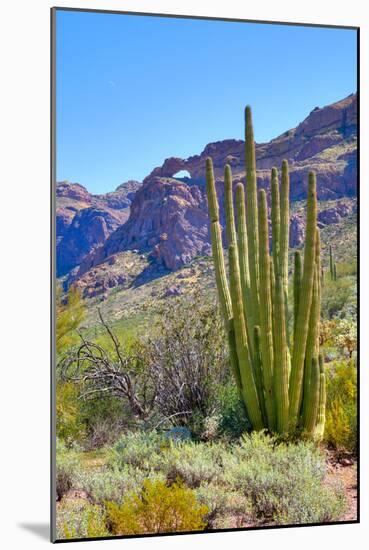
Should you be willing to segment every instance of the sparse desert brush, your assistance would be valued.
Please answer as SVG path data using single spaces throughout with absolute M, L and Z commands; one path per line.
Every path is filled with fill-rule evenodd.
M 243 437 L 240 445 L 233 453 L 228 455 L 228 461 L 224 461 L 224 477 L 221 482 L 234 490 L 248 497 L 251 503 L 251 516 L 254 523 L 261 522 L 271 524 L 317 523 L 336 519 L 346 506 L 341 492 L 326 488 L 323 482 L 326 470 L 324 456 L 319 449 L 314 446 L 312 442 L 286 443 L 278 443 L 274 439 L 259 433 Z
M 337 449 L 356 453 L 357 445 L 357 370 L 352 360 L 347 361 L 338 361 L 329 369 L 327 379 L 327 399 L 326 422 L 324 440 Z
M 94 503 L 100 504 L 106 501 L 111 501 L 120 504 L 128 494 L 139 491 L 145 479 L 149 479 L 154 482 L 157 481 L 165 481 L 165 475 L 161 472 L 152 471 L 148 472 L 132 466 L 126 465 L 125 467 L 117 468 L 105 467 L 98 471 L 84 471 L 79 473 L 77 482 L 79 487 L 83 488 Z
M 109 454 L 108 465 L 112 468 L 124 469 L 128 466 L 132 466 L 144 471 L 149 471 L 155 468 L 156 464 L 161 461 L 161 453 L 170 443 L 168 439 L 162 434 L 154 431 L 148 432 L 132 432 L 122 435 L 114 445 Z
M 350 277 L 342 277 L 332 281 L 326 276 L 322 292 L 322 316 L 326 319 L 332 319 L 335 317 L 356 316 L 356 282 Z
M 233 490 L 226 486 L 219 485 L 212 483 L 205 483 L 196 489 L 196 495 L 199 502 L 207 506 L 209 511 L 206 517 L 207 522 L 210 528 L 220 528 L 241 527 L 250 522 L 252 507 L 250 499 L 241 493 Z
M 205 444 L 193 442 L 183 443 L 184 444 L 173 445 L 168 450 L 163 457 L 161 469 L 165 474 L 168 481 L 172 482 L 177 479 L 181 480 L 189 487 L 194 488 L 199 487 L 202 483 L 214 481 L 218 479 L 222 473 L 222 461 L 227 451 L 222 443 L 209 443 Z
M 75 488 L 80 466 L 79 457 L 78 453 L 73 449 L 68 449 L 62 441 L 57 440 L 56 453 L 56 491 L 58 499 L 61 499 L 71 488 Z
M 146 480 L 141 491 L 126 498 L 121 505 L 107 501 L 106 506 L 108 521 L 114 534 L 124 535 L 148 533 L 162 533 L 190 531 L 202 531 L 206 526 L 204 518 L 209 509 L 204 505 L 198 503 L 194 492 L 179 483 L 175 483 L 169 487 L 162 481 L 153 482 Z

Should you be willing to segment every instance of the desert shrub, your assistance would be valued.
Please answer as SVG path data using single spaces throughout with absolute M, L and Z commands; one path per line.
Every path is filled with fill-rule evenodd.
M 356 276 L 357 272 L 357 263 L 358 262 L 355 261 L 351 262 L 340 262 L 337 266 L 337 275 L 338 277 L 351 276 Z
M 63 440 L 68 445 L 72 444 L 74 441 L 81 442 L 83 441 L 86 435 L 86 428 L 81 417 L 81 403 L 78 399 L 79 395 L 77 386 L 71 382 L 66 382 L 58 381 L 56 389 L 56 431 L 57 437 Z
M 221 475 L 222 469 L 222 460 L 223 456 L 226 452 L 222 444 L 206 444 L 191 442 L 181 444 L 173 445 L 163 454 L 160 467 L 166 476 L 168 482 L 172 482 L 178 479 L 184 482 L 188 487 L 193 488 L 199 487 L 204 482 L 208 483 L 215 480 Z
M 73 486 L 74 488 L 78 476 L 79 462 L 78 457 L 78 453 L 72 449 L 68 449 L 62 441 L 57 440 L 56 453 L 56 491 L 59 501 Z
M 346 508 L 346 502 L 342 487 L 327 487 L 324 485 L 317 486 L 317 483 L 312 480 L 305 480 L 301 483 L 299 488 L 295 489 L 291 495 L 286 497 L 278 506 L 278 510 L 274 518 L 275 523 L 279 525 L 287 525 L 317 523 L 326 523 L 332 521 L 337 520 Z
M 350 452 L 356 452 L 357 444 L 357 371 L 353 361 L 342 361 L 336 363 L 328 369 L 326 369 L 327 389 L 326 421 L 324 439 L 338 450 L 344 450 Z
M 149 479 L 153 481 L 165 481 L 165 476 L 161 472 L 151 471 L 148 472 L 128 465 L 119 469 L 104 468 L 99 471 L 87 471 L 81 472 L 78 476 L 77 482 L 79 487 L 86 491 L 89 496 L 94 503 L 101 503 L 105 501 L 112 501 L 120 504 L 128 494 L 139 491 L 145 479 Z
M 209 528 L 219 528 L 242 527 L 249 521 L 251 513 L 251 505 L 250 500 L 241 493 L 230 489 L 227 487 L 210 483 L 206 483 L 199 486 L 195 491 L 197 499 L 200 503 L 207 506 L 208 512 L 205 518 Z
M 127 426 L 134 425 L 134 421 L 130 409 L 124 401 L 114 396 L 109 396 L 96 399 L 89 399 L 81 401 L 80 410 L 81 420 L 84 424 L 86 433 L 84 446 L 88 449 L 93 449 L 98 448 L 116 441 L 123 429 L 127 429 Z
M 128 465 L 138 468 L 145 471 L 149 471 L 154 468 L 156 464 L 160 463 L 161 459 L 160 455 L 163 449 L 170 446 L 170 440 L 163 434 L 153 431 L 147 432 L 133 432 L 122 435 L 114 445 L 110 451 L 108 465 L 112 468 L 124 469 Z
M 166 435 L 154 432 L 124 434 L 109 452 L 108 467 L 113 470 L 125 471 L 129 467 L 147 476 L 160 473 L 171 483 L 179 479 L 191 488 L 198 487 L 201 483 L 210 481 L 217 478 L 221 472 L 222 457 L 226 452 L 221 443 L 211 443 L 205 444 L 187 440 L 183 441 L 179 440 L 175 441 L 169 439 Z
M 153 411 L 156 397 L 156 381 L 149 377 L 146 371 L 147 358 L 144 347 L 137 344 L 134 348 L 130 345 L 124 349 L 114 332 L 104 319 L 98 309 L 100 321 L 110 342 L 110 347 L 103 347 L 95 341 L 90 340 L 81 335 L 79 345 L 72 348 L 60 358 L 56 369 L 61 380 L 73 382 L 79 385 L 80 391 L 80 398 L 86 402 L 90 400 L 98 404 L 100 400 L 111 405 L 119 402 L 114 397 L 122 401 L 131 413 L 131 419 L 135 418 L 137 422 L 144 423 L 149 419 Z
M 206 524 L 203 519 L 208 511 L 207 507 L 198 503 L 194 492 L 179 483 L 175 483 L 169 487 L 163 482 L 153 482 L 146 480 L 141 491 L 126 498 L 121 505 L 110 502 L 106 503 L 108 521 L 114 534 L 166 533 L 170 532 L 193 531 L 203 530 Z
M 322 292 L 322 317 L 331 319 L 335 317 L 341 318 L 348 317 L 356 317 L 356 284 L 355 280 L 349 277 L 344 277 L 340 278 L 335 281 L 331 281 L 326 276 Z
M 213 417 L 218 414 L 219 403 L 218 394 L 219 387 L 226 383 L 230 376 L 227 354 L 224 345 L 224 338 L 222 322 L 215 305 L 204 303 L 200 297 L 191 297 L 191 301 L 182 299 L 172 301 L 164 306 L 156 324 L 152 330 L 152 336 L 146 341 L 146 345 L 150 376 L 155 383 L 157 392 L 156 405 L 160 413 L 170 424 L 187 426 L 195 436 L 200 436 L 206 430 L 203 419 Z
M 57 528 L 57 538 L 60 540 L 64 539 L 85 538 L 94 538 L 98 537 L 109 536 L 110 534 L 106 526 L 105 517 L 105 512 L 101 506 L 91 505 L 87 500 L 78 498 L 79 499 L 63 499 L 57 508 L 56 526 Z
M 276 443 L 272 438 L 260 433 L 242 437 L 240 446 L 227 459 L 224 465 L 223 481 L 235 490 L 241 492 L 250 499 L 252 506 L 252 515 L 255 522 L 266 522 L 272 524 L 312 523 L 332 520 L 338 517 L 344 506 L 342 497 L 324 486 L 325 465 L 324 456 L 311 444 L 302 442 L 295 444 Z

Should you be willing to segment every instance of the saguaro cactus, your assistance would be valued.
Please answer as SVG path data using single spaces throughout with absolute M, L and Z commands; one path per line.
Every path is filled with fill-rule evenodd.
M 319 335 L 321 283 L 320 240 L 317 228 L 317 202 L 315 173 L 310 172 L 308 182 L 306 236 L 303 262 L 300 250 L 295 252 L 293 284 L 293 326 L 289 324 L 290 313 L 288 300 L 289 218 L 289 177 L 287 160 L 283 160 L 280 186 L 277 169 L 273 168 L 271 174 L 271 248 L 269 235 L 267 194 L 264 189 L 257 190 L 256 168 L 251 109 L 246 106 L 245 150 L 246 186 L 238 182 L 235 191 L 235 209 L 231 168 L 226 164 L 224 175 L 224 201 L 228 250 L 229 278 L 227 274 L 222 241 L 222 230 L 219 219 L 219 207 L 211 158 L 206 160 L 206 174 L 213 257 L 219 298 L 229 345 L 230 361 L 240 395 L 245 403 L 252 426 L 255 430 L 265 429 L 283 434 L 301 431 L 310 437 L 319 438 L 323 437 L 325 417 L 325 384 L 324 363 L 319 353 Z M 330 248 L 331 269 L 334 270 L 332 252 Z

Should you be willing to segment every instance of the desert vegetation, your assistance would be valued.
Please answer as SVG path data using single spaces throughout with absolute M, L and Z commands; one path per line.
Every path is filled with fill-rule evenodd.
M 355 486 L 357 370 L 356 359 L 356 263 L 348 252 L 346 232 L 341 240 L 317 228 L 319 175 L 310 174 L 306 212 L 306 236 L 303 248 L 289 249 L 289 182 L 287 161 L 282 164 L 281 186 L 276 168 L 272 170 L 270 194 L 256 188 L 254 147 L 250 113 L 248 109 L 246 129 L 246 191 L 240 182 L 235 189 L 235 210 L 231 169 L 225 166 L 224 186 L 226 230 L 223 236 L 211 159 L 207 161 L 208 191 L 213 257 L 197 258 L 182 270 L 182 281 L 189 281 L 186 291 L 143 301 L 144 315 L 132 310 L 122 319 L 110 319 L 94 301 L 87 305 L 76 285 L 57 293 L 57 477 L 57 537 L 62 539 L 252 527 L 320 523 L 355 519 L 355 509 L 347 493 L 347 476 L 340 475 L 343 469 L 351 472 L 350 487 Z M 95 324 L 84 324 L 90 313 L 87 308 L 94 307 Z M 160 278 L 150 284 L 151 291 L 162 284 Z

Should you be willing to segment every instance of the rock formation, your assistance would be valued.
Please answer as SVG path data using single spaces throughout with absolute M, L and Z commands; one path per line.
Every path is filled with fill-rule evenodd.
M 173 158 L 166 159 L 162 166 L 155 168 L 145 180 L 134 196 L 128 221 L 110 234 L 105 243 L 85 256 L 77 273 L 77 278 L 112 255 L 121 251 L 136 249 L 141 252 L 149 252 L 154 260 L 168 269 L 175 270 L 187 263 L 196 256 L 208 254 L 210 249 L 207 208 L 205 192 L 205 160 L 208 155 L 212 157 L 220 200 L 222 204 L 223 168 L 227 162 L 232 166 L 235 186 L 238 181 L 244 181 L 245 171 L 243 163 L 244 141 L 231 139 L 208 144 L 200 155 L 191 156 L 187 159 Z M 357 166 L 357 94 L 352 94 L 343 100 L 322 108 L 316 107 L 301 124 L 267 143 L 257 144 L 256 149 L 258 186 L 266 188 L 269 182 L 271 167 L 280 165 L 283 159 L 287 158 L 290 166 L 291 200 L 305 199 L 308 170 L 314 170 L 317 175 L 319 199 L 325 200 L 356 196 Z M 304 238 L 304 226 L 297 213 L 292 217 L 290 232 L 291 246 L 298 246 Z M 337 211 L 336 213 L 320 213 L 319 223 L 334 223 L 335 216 L 346 215 Z M 180 179 L 172 178 L 181 170 L 187 170 L 192 177 Z M 76 188 L 73 193 L 83 193 Z

